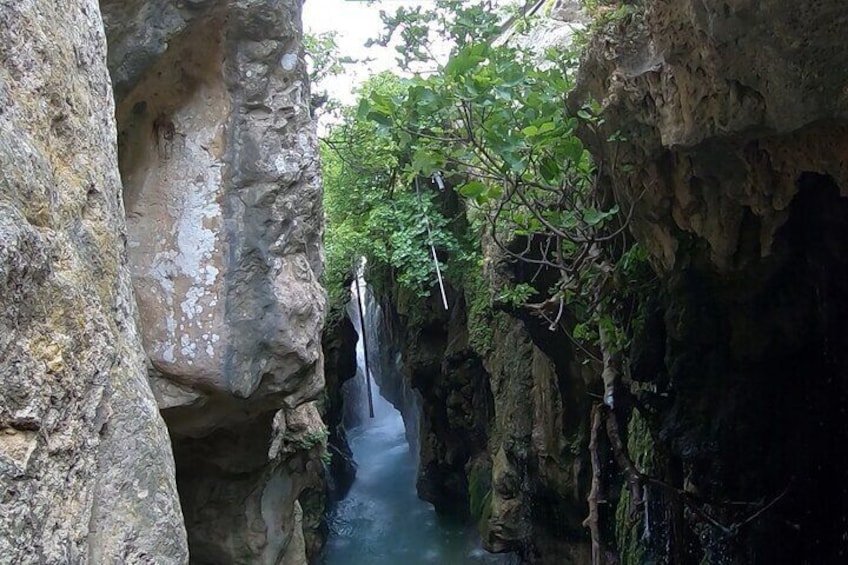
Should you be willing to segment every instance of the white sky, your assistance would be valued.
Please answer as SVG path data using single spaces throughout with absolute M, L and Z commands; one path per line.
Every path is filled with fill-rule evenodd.
M 395 59 L 397 54 L 392 47 L 382 48 L 378 46 L 368 49 L 364 45 L 368 39 L 377 37 L 382 31 L 382 23 L 379 16 L 380 9 L 392 13 L 401 6 L 412 6 L 426 4 L 426 0 L 381 0 L 369 5 L 366 1 L 354 0 L 306 0 L 303 9 L 304 31 L 317 35 L 323 32 L 338 31 L 336 40 L 339 47 L 340 55 L 360 59 L 368 57 L 374 58 L 373 63 L 349 66 L 346 75 L 319 85 L 316 90 L 328 89 L 330 95 L 346 103 L 354 103 L 353 88 L 373 74 L 396 67 Z

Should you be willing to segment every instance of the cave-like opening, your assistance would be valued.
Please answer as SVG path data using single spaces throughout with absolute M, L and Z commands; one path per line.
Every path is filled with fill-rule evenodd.
M 764 375 L 763 385 L 768 387 L 770 381 L 775 391 L 764 390 L 763 394 L 777 399 L 770 414 L 764 412 L 761 417 L 774 423 L 773 441 L 784 443 L 778 458 L 766 461 L 765 480 L 777 480 L 782 475 L 789 493 L 781 504 L 780 519 L 773 520 L 773 532 L 761 540 L 767 562 L 828 563 L 844 560 L 848 552 L 848 431 L 845 424 L 848 395 L 848 231 L 848 201 L 840 196 L 839 189 L 830 176 L 805 171 L 798 179 L 799 192 L 792 204 L 789 218 L 778 235 L 786 261 L 776 297 L 773 333 L 782 332 L 796 344 L 776 342 L 763 364 L 774 376 Z

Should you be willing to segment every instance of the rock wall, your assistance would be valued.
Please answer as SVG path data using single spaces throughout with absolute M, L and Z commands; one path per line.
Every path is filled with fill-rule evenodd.
M 406 349 L 403 359 L 411 387 L 420 394 L 419 469 L 417 488 L 421 497 L 433 503 L 439 511 L 462 516 L 472 514 L 471 490 L 484 490 L 484 485 L 475 485 L 470 479 L 472 467 L 479 476 L 483 474 L 478 468 L 488 468 L 490 462 L 487 453 L 487 430 L 493 417 L 493 401 L 482 360 L 469 346 L 465 321 L 466 313 L 462 295 L 449 288 L 452 300 L 450 312 L 444 312 L 437 295 L 433 294 L 428 310 L 434 316 L 406 337 Z
M 528 563 L 590 563 L 589 546 L 583 522 L 585 518 L 584 504 L 590 476 L 587 454 L 588 427 L 584 417 L 591 400 L 587 393 L 592 374 L 577 362 L 570 343 L 534 320 L 518 319 L 505 313 L 495 313 L 494 318 L 493 347 L 485 362 L 492 388 L 495 417 L 489 447 L 492 459 L 490 504 L 482 528 L 485 546 L 491 551 L 515 551 Z
M 314 402 L 324 385 L 321 343 L 324 296 L 318 281 L 323 267 L 321 189 L 315 130 L 308 103 L 309 89 L 301 43 L 300 0 L 247 0 L 241 1 L 101 0 L 109 47 L 109 67 L 115 85 L 120 165 L 127 211 L 129 257 L 153 389 L 173 439 L 178 481 L 193 563 L 305 563 L 304 514 L 297 499 L 308 489 L 321 487 L 320 458 L 327 436 Z
M 342 499 L 352 484 L 356 474 L 356 464 L 349 446 L 344 421 L 348 400 L 343 393 L 344 387 L 357 375 L 356 348 L 358 337 L 351 320 L 343 315 L 327 323 L 324 332 L 322 342 L 325 361 L 326 398 L 323 407 L 322 416 L 329 430 L 328 447 L 331 452 L 331 459 L 329 471 L 330 479 L 328 486 L 329 495 L 333 499 Z
M 604 176 L 622 204 L 636 203 L 631 232 L 649 252 L 660 278 L 643 333 L 635 338 L 631 361 L 633 384 L 646 424 L 651 471 L 686 496 L 648 490 L 658 505 L 649 505 L 633 537 L 618 536 L 619 551 L 633 563 L 641 557 L 689 563 L 839 562 L 848 551 L 844 537 L 848 496 L 845 468 L 844 406 L 848 382 L 845 342 L 848 289 L 845 285 L 847 239 L 840 228 L 848 210 L 846 166 L 846 77 L 842 70 L 848 57 L 840 32 L 848 21 L 848 10 L 841 1 L 795 2 L 691 1 L 640 1 L 628 15 L 600 30 L 589 46 L 574 101 L 599 100 L 606 120 L 599 136 L 583 135 L 598 160 L 605 160 Z M 614 518 L 621 533 L 629 529 L 624 520 Z M 616 131 L 625 142 L 605 142 Z
M 634 13 L 597 34 L 582 65 L 576 99 L 601 101 L 607 121 L 599 138 L 585 137 L 599 155 L 612 155 L 613 148 L 598 143 L 605 133 L 617 132 L 628 141 L 615 146 L 617 166 L 608 171 L 620 201 L 637 203 L 633 232 L 650 250 L 664 269 L 673 268 L 683 234 L 691 234 L 709 244 L 709 261 L 726 270 L 750 258 L 769 255 L 776 232 L 788 218 L 788 207 L 799 188 L 798 177 L 805 171 L 831 176 L 839 187 L 846 184 L 844 120 L 848 117 L 848 79 L 836 70 L 848 63 L 848 53 L 838 39 L 848 17 L 843 2 L 823 1 L 795 3 L 773 0 L 755 4 L 747 1 L 671 2 L 640 2 Z M 741 240 L 749 234 L 756 249 L 740 249 Z
M 300 1 L 291 0 L 184 3 L 112 2 L 102 2 L 110 46 L 110 67 L 120 88 L 118 102 L 119 149 L 127 203 L 130 258 L 142 316 L 143 336 L 151 361 L 155 389 L 171 429 L 186 435 L 200 435 L 247 410 L 254 412 L 279 406 L 283 399 L 290 408 L 315 396 L 322 386 L 320 332 L 323 316 L 323 294 L 318 281 L 322 268 L 321 189 L 314 128 L 308 105 L 308 88 L 300 39 Z
M 417 427 L 419 467 L 417 486 L 419 496 L 433 503 L 440 514 L 473 520 L 479 527 L 484 547 L 491 552 L 513 553 L 526 563 L 588 563 L 588 536 L 583 524 L 590 469 L 585 452 L 589 429 L 583 417 L 591 403 L 586 382 L 589 377 L 564 336 L 553 334 L 535 320 L 514 311 L 493 310 L 492 299 L 508 280 L 529 280 L 535 272 L 515 273 L 515 267 L 492 246 L 485 251 L 485 273 L 470 273 L 461 281 L 449 280 L 446 289 L 450 310 L 444 311 L 437 287 L 424 299 L 409 296 L 390 282 L 395 278 L 376 269 L 370 273 L 380 300 L 381 340 L 387 349 L 374 364 L 382 392 L 405 414 L 408 434 L 411 425 Z M 456 208 L 461 204 L 448 192 L 440 205 L 452 217 L 461 217 Z M 467 224 L 456 222 L 457 238 L 466 237 Z M 418 399 L 409 403 L 410 394 Z
M 93 0 L 57 3 L 47 0 L 0 2 L 0 192 L 0 491 L 0 561 L 7 563 L 186 563 L 187 557 L 185 534 L 174 478 L 174 464 L 166 431 L 148 383 L 125 247 L 127 240 L 117 156 L 112 91 L 106 67 L 106 44 L 97 3 Z

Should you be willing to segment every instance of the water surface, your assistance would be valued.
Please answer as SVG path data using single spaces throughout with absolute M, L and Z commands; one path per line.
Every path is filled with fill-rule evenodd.
M 451 565 L 508 563 L 507 557 L 490 554 L 481 549 L 474 529 L 471 525 L 440 518 L 430 504 L 418 498 L 415 489 L 416 465 L 406 439 L 401 415 L 378 394 L 374 394 L 375 419 L 366 418 L 363 423 L 349 432 L 349 441 L 358 467 L 356 479 L 346 498 L 338 503 L 330 515 L 330 534 L 324 553 L 323 565 L 406 565 L 429 564 Z

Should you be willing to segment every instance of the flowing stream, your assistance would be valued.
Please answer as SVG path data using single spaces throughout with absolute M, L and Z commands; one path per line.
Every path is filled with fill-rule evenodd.
M 410 565 L 425 564 L 454 565 L 490 563 L 504 564 L 512 561 L 507 556 L 488 554 L 480 546 L 474 525 L 437 516 L 432 505 L 418 498 L 415 485 L 417 465 L 406 438 L 403 417 L 380 393 L 376 383 L 372 383 L 375 418 L 371 419 L 366 415 L 359 424 L 348 431 L 348 440 L 358 467 L 355 481 L 346 497 L 336 504 L 329 517 L 330 532 L 323 556 L 323 565 Z M 364 364 L 360 341 L 357 347 L 358 379 L 364 379 Z M 369 349 L 381 345 L 368 342 Z
M 406 439 L 402 417 L 385 399 L 376 393 L 374 399 L 375 419 L 365 419 L 361 425 L 349 432 L 349 441 L 358 467 L 356 479 L 346 498 L 338 502 L 330 517 L 330 532 L 323 563 L 327 565 L 384 565 L 505 563 L 504 557 L 489 554 L 481 549 L 471 526 L 438 517 L 431 504 L 417 498 L 415 486 L 416 464 Z

